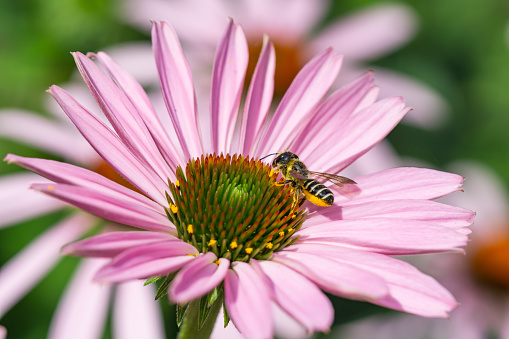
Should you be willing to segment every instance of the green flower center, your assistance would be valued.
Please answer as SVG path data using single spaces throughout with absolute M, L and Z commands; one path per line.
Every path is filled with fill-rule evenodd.
M 293 194 L 289 187 L 275 186 L 276 176 L 267 165 L 260 161 L 241 156 L 205 155 L 198 159 L 189 161 L 184 172 L 180 166 L 177 170 L 177 182 L 169 183 L 171 195 L 167 194 L 169 206 L 166 213 L 177 229 L 179 238 L 193 245 L 202 253 L 213 252 L 220 258 L 226 258 L 232 261 L 241 261 L 248 262 L 252 258 L 263 260 L 268 258 L 274 251 L 278 251 L 295 241 L 294 233 L 299 229 L 303 222 L 305 213 L 301 210 L 292 210 Z

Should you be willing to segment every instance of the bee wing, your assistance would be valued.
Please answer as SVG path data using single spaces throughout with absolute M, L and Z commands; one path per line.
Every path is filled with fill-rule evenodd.
M 298 180 L 304 181 L 308 179 L 304 176 L 296 171 L 292 170 L 289 170 L 288 173 L 289 175 Z
M 346 184 L 355 184 L 357 183 L 353 180 L 346 177 L 336 175 L 332 174 L 319 172 L 309 171 L 309 174 L 318 177 L 326 179 L 330 181 L 336 185 L 340 187 L 342 187 Z

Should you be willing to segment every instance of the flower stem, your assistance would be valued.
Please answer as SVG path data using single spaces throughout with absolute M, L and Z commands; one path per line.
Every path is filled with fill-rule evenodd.
M 218 298 L 210 307 L 210 311 L 202 327 L 199 329 L 200 298 L 198 298 L 190 303 L 186 311 L 177 339 L 209 339 L 213 329 L 218 315 L 222 305 L 222 298 Z

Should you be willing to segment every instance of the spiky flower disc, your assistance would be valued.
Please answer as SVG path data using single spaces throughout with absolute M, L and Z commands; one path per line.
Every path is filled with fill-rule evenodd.
M 196 247 L 201 253 L 212 252 L 218 257 L 226 258 L 232 261 L 241 261 L 248 262 L 251 258 L 266 259 L 275 251 L 282 249 L 297 239 L 291 237 L 300 227 L 303 221 L 304 212 L 292 210 L 292 195 L 289 188 L 275 186 L 276 175 L 271 172 L 270 167 L 260 161 L 241 156 L 206 155 L 198 159 L 189 161 L 184 171 L 178 166 L 176 183 L 169 182 L 171 196 L 167 194 L 169 206 L 167 213 L 178 232 L 178 237 Z

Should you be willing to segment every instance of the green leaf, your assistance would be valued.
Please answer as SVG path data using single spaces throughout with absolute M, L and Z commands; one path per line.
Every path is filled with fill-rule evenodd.
M 155 282 L 162 278 L 162 276 L 156 276 L 158 277 L 153 277 L 149 278 L 145 281 L 144 286 L 146 286 Z
M 176 272 L 168 275 L 161 285 L 159 287 L 156 294 L 155 300 L 157 300 L 164 296 L 168 293 L 168 288 L 170 284 L 175 277 L 176 276 Z
M 208 301 L 207 303 L 209 307 L 216 301 L 219 296 L 221 292 L 221 287 L 215 287 L 207 296 Z
M 208 304 L 208 295 L 201 298 L 200 299 L 199 309 L 198 320 L 198 329 L 202 328 L 210 312 L 210 307 Z
M 189 305 L 190 304 L 182 305 L 177 304 L 176 307 L 176 316 L 177 326 L 180 327 L 182 323 L 184 316 Z
M 225 329 L 228 325 L 230 321 L 230 318 L 226 309 L 225 300 L 223 297 L 223 307 L 224 323 L 224 327 Z

